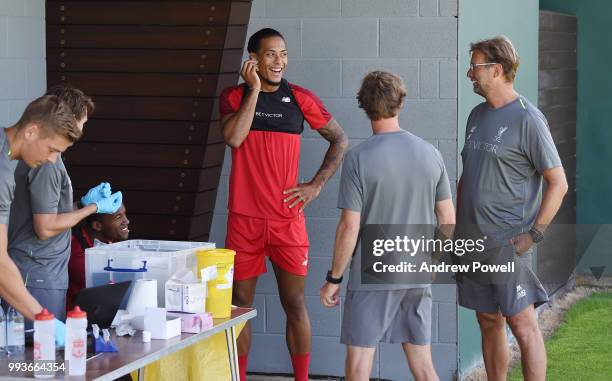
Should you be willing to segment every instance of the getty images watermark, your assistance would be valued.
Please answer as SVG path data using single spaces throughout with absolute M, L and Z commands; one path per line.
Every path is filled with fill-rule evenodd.
M 454 226 L 438 227 L 431 225 L 367 225 L 362 228 L 360 239 L 361 267 L 361 284 L 427 284 L 435 280 L 439 283 L 454 283 L 458 276 L 465 274 L 485 282 L 502 283 L 506 281 L 508 275 L 516 272 L 518 267 L 528 265 L 530 253 L 518 256 L 509 239 L 516 234 L 521 234 L 525 227 L 514 227 L 507 229 L 485 226 Z
M 544 240 L 526 252 L 518 254 L 510 239 L 529 230 L 529 226 L 514 226 L 462 225 L 437 227 L 430 225 L 364 225 L 360 232 L 358 253 L 360 260 L 354 259 L 351 269 L 351 277 L 358 276 L 361 284 L 455 284 L 466 277 L 481 283 L 502 284 L 535 273 L 543 285 L 554 291 L 574 277 L 587 276 L 597 280 L 612 273 L 612 260 L 609 253 L 612 242 L 612 224 L 597 225 L 575 224 L 552 224 L 547 227 Z

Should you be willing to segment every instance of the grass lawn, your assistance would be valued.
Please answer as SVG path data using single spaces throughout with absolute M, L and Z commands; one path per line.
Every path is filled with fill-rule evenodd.
M 612 380 L 612 293 L 594 293 L 593 295 L 577 302 L 566 314 L 565 321 L 546 343 L 546 347 L 548 358 L 547 380 L 554 381 L 593 381 Z M 520 364 L 511 371 L 509 380 L 518 381 L 522 379 Z

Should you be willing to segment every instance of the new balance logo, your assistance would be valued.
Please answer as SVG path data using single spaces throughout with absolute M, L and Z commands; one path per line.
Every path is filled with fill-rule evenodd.
M 526 296 L 526 291 L 521 285 L 517 285 L 516 288 L 516 299 L 519 299 Z
M 288 103 L 290 103 L 291 99 L 290 101 L 290 97 L 282 97 L 281 100 L 281 102 Z

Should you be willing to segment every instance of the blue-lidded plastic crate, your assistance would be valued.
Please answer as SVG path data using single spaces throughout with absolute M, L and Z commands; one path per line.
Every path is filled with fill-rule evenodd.
M 200 250 L 214 249 L 216 244 L 207 242 L 163 241 L 159 240 L 128 240 L 121 242 L 89 248 L 85 250 L 86 287 L 92 287 L 107 284 L 111 281 L 118 282 L 145 278 L 157 280 L 158 294 L 158 306 L 165 306 L 165 282 L 178 271 L 184 269 L 190 269 L 196 275 L 197 262 L 195 253 Z

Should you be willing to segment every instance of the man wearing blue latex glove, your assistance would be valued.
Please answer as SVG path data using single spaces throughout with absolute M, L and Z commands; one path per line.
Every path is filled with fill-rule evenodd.
M 111 191 L 109 183 L 102 183 L 87 192 L 84 198 L 87 204 L 75 210 L 73 206 L 73 198 L 72 183 L 60 156 L 55 163 L 42 165 L 32 170 L 23 163 L 19 163 L 15 172 L 15 196 L 9 220 L 8 245 L 9 254 L 17 265 L 27 283 L 27 288 L 37 301 L 44 306 L 60 320 L 65 320 L 66 291 L 68 287 L 68 263 L 70 255 L 71 228 L 90 215 L 96 213 L 114 213 L 121 204 L 121 200 L 117 203 L 116 198 L 109 199 Z M 47 94 L 53 94 L 66 102 L 73 113 L 81 130 L 94 109 L 93 101 L 80 90 L 65 86 L 58 86 L 49 90 Z M 31 324 L 27 322 L 26 329 Z
M 56 318 L 54 321 L 55 325 L 55 340 L 56 348 L 60 348 L 65 346 L 65 337 L 66 331 L 65 324 L 61 321 Z

